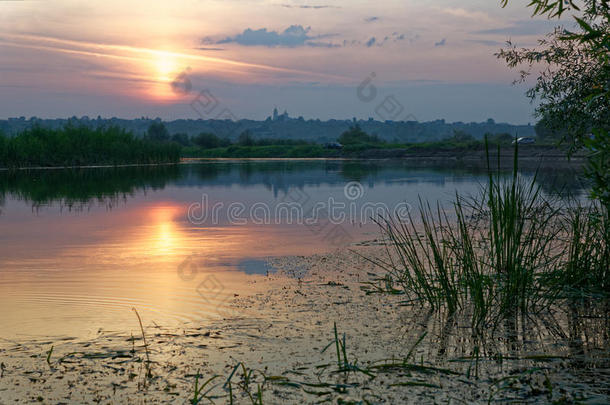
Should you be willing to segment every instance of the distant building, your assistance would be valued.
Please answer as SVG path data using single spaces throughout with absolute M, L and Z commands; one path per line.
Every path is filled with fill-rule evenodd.
M 272 116 L 272 121 L 279 122 L 285 122 L 289 120 L 290 118 L 288 113 L 286 110 L 281 114 L 278 113 L 277 107 L 275 108 L 274 108 Z

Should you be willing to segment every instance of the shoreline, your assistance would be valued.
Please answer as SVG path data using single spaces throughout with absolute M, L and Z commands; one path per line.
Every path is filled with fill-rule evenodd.
M 202 384 L 213 376 L 219 376 L 209 385 L 218 403 L 228 402 L 227 380 L 232 382 L 235 403 L 250 403 L 247 395 L 255 395 L 260 386 L 263 403 L 312 403 L 322 400 L 336 402 L 365 400 L 375 403 L 430 403 L 455 399 L 472 403 L 486 403 L 493 398 L 528 402 L 588 398 L 602 403 L 610 399 L 607 380 L 603 378 L 608 369 L 608 352 L 594 354 L 596 342 L 585 342 L 592 353 L 572 354 L 567 343 L 551 347 L 552 337 L 546 328 L 539 342 L 523 343 L 492 339 L 490 352 L 473 353 L 474 343 L 466 328 L 417 306 L 405 306 L 400 295 L 367 294 L 362 288 L 363 284 L 382 275 L 358 254 L 377 255 L 383 251 L 383 245 L 372 240 L 322 255 L 274 258 L 269 262 L 278 271 L 257 282 L 253 293 L 234 297 L 231 303 L 232 311 L 214 320 L 207 320 L 170 330 L 151 319 L 143 319 L 146 346 L 136 319 L 122 331 L 100 331 L 95 339 L 6 343 L 0 344 L 0 358 L 3 364 L 0 382 L 0 397 L 9 402 L 15 399 L 46 403 L 91 402 L 111 403 L 172 402 L 185 403 L 192 397 L 196 379 Z M 376 370 L 373 377 L 357 371 L 335 373 L 337 357 L 333 340 L 333 324 L 345 345 L 346 360 L 362 369 Z M 494 352 L 504 356 L 504 360 L 497 363 Z M 579 368 L 583 361 L 591 367 Z M 562 319 L 560 329 L 567 326 Z
M 155 167 L 179 165 L 208 162 L 229 162 L 252 161 L 258 162 L 273 161 L 383 161 L 391 160 L 415 162 L 413 163 L 453 165 L 466 167 L 485 168 L 487 156 L 484 149 L 426 149 L 422 150 L 402 149 L 370 149 L 355 153 L 343 154 L 337 153 L 330 156 L 310 157 L 209 157 L 183 157 L 177 162 L 142 164 L 96 165 L 68 166 L 48 166 L 16 167 L 12 168 L 0 167 L 0 172 L 13 171 L 79 169 L 118 168 L 131 167 Z M 568 159 L 565 151 L 551 146 L 527 146 L 519 148 L 519 162 L 527 167 L 554 168 L 558 165 L 562 168 L 582 168 L 586 162 L 586 154 L 578 152 Z M 511 168 L 514 160 L 514 147 L 505 147 L 500 149 L 500 168 Z M 489 157 L 492 167 L 496 167 L 498 158 L 497 149 L 492 149 Z
M 356 156 L 321 157 L 313 158 L 306 157 L 302 158 L 297 158 L 282 157 L 278 158 L 258 157 L 226 157 L 182 158 L 181 164 L 191 164 L 215 162 L 244 162 L 321 161 L 369 162 L 384 161 L 402 161 L 424 166 L 444 166 L 460 168 L 487 169 L 487 158 L 484 150 L 446 150 L 420 151 L 414 152 L 400 149 L 398 150 L 373 150 L 365 151 Z M 518 163 L 520 168 L 527 169 L 572 169 L 580 171 L 586 163 L 586 157 L 582 154 L 576 154 L 569 159 L 564 152 L 555 148 L 540 148 L 538 149 L 520 149 Z M 500 151 L 499 167 L 501 170 L 512 169 L 514 161 L 514 148 L 505 148 Z M 498 155 L 495 150 L 490 152 L 489 160 L 492 169 L 498 168 Z
M 141 164 L 131 164 L 109 165 L 95 165 L 73 166 L 44 166 L 24 167 L 6 168 L 0 167 L 0 171 L 16 171 L 39 170 L 57 170 L 80 169 L 96 169 L 115 168 L 138 167 L 148 167 L 171 166 L 181 164 L 181 162 L 175 162 L 173 163 L 163 163 Z

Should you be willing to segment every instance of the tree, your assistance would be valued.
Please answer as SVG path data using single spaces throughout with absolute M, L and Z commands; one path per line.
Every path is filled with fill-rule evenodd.
M 172 134 L 171 140 L 176 143 L 182 146 L 190 146 L 191 144 L 191 140 L 187 133 L 177 133 L 173 135 Z
M 7 153 L 6 149 L 7 149 L 8 140 L 6 138 L 1 128 L 0 130 L 0 167 L 5 167 L 7 166 L 6 161 L 7 157 Z
M 514 136 L 508 133 L 500 133 L 496 134 L 487 134 L 489 142 L 498 145 L 511 145 L 515 138 Z
M 470 134 L 462 130 L 455 130 L 454 128 L 453 133 L 453 137 L 449 139 L 455 142 L 459 143 L 470 142 L 475 140 L 475 138 Z
M 163 122 L 154 122 L 150 124 L 147 132 L 147 136 L 149 140 L 157 141 L 162 142 L 169 141 L 170 137 L 169 133 Z
M 583 147 L 589 151 L 588 175 L 593 181 L 593 196 L 610 205 L 610 72 L 610 0 L 532 0 L 530 4 L 535 14 L 560 19 L 569 10 L 578 28 L 572 31 L 559 27 L 539 41 L 538 48 L 519 49 L 509 42 L 508 47 L 496 55 L 505 60 L 510 67 L 526 66 L 521 72 L 521 80 L 525 80 L 535 68 L 539 68 L 535 85 L 526 93 L 530 98 L 541 100 L 536 115 L 543 120 L 547 130 L 560 134 L 563 141 L 569 144 L 571 153 Z M 502 0 L 502 6 L 506 5 L 509 0 Z
M 537 139 L 542 143 L 553 144 L 558 144 L 567 137 L 564 130 L 555 128 L 555 125 L 550 121 L 548 117 L 542 117 L 536 124 L 534 129 L 535 129 Z
M 344 145 L 356 144 L 369 143 L 379 143 L 382 141 L 375 135 L 370 135 L 361 129 L 359 125 L 353 125 L 355 126 L 350 126 L 348 130 L 342 133 L 338 139 L 338 142 Z
M 226 137 L 221 137 L 223 138 L 219 138 L 219 147 L 228 147 L 232 145 L 232 143 L 230 139 Z
M 220 140 L 215 134 L 209 133 L 201 133 L 193 138 L 193 142 L 198 146 L 204 149 L 209 149 L 216 148 L 220 146 Z
M 255 143 L 250 131 L 246 130 L 239 135 L 238 140 L 238 144 L 242 146 L 254 146 Z

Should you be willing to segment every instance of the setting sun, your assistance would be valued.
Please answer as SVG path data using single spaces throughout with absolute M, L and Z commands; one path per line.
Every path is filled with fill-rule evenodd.
M 160 52 L 155 52 L 156 56 L 154 63 L 156 69 L 158 81 L 169 83 L 173 80 L 173 78 L 179 69 L 176 59 L 171 53 L 163 51 L 158 51 Z
M 178 59 L 174 53 L 166 51 L 151 51 L 151 61 L 150 79 L 153 83 L 152 88 L 149 90 L 152 96 L 159 101 L 170 101 L 176 98 L 176 94 L 171 90 L 171 83 L 179 73 L 180 69 Z

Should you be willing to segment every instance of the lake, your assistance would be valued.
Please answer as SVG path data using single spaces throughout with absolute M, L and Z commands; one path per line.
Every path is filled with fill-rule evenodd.
M 143 318 L 168 327 L 231 316 L 228 299 L 257 290 L 256 281 L 273 270 L 267 263 L 267 258 L 322 253 L 357 242 L 378 238 L 378 227 L 370 218 L 389 213 L 404 218 L 419 207 L 419 199 L 450 208 L 457 189 L 463 195 L 475 194 L 488 177 L 484 171 L 466 168 L 416 165 L 402 161 L 340 161 L 318 160 L 270 161 L 229 161 L 219 160 L 173 166 L 44 170 L 0 172 L 0 306 L 0 338 L 13 340 L 92 336 L 101 331 L 121 330 L 124 323 L 133 321 L 132 307 L 137 308 Z M 540 172 L 540 183 L 549 194 L 559 191 L 583 196 L 583 188 L 575 179 L 574 172 Z

